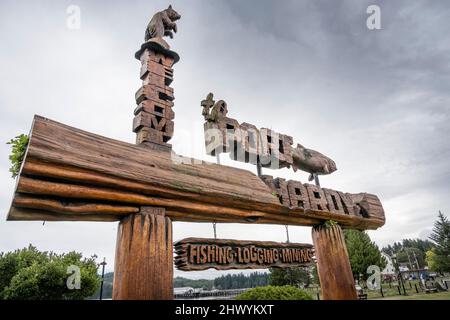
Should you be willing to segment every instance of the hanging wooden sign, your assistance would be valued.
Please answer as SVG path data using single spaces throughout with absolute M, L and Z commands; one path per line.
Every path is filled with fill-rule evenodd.
M 244 269 L 283 268 L 306 266 L 313 263 L 314 250 L 312 244 L 296 243 L 286 243 L 236 240 L 224 239 L 187 238 L 174 243 L 176 255 L 175 260 L 175 265 L 179 270 L 188 271 L 195 271 L 213 268 L 217 270 Z

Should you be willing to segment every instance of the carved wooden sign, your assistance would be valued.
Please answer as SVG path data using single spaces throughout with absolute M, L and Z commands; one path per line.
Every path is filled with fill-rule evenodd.
M 341 226 L 363 230 L 380 228 L 385 222 L 384 212 L 378 197 L 367 193 L 350 194 L 268 176 L 257 176 L 248 171 L 183 157 L 173 152 L 169 143 L 174 131 L 174 117 L 173 66 L 180 58 L 162 38 L 176 32 L 179 15 L 171 7 L 154 15 L 147 29 L 145 41 L 135 56 L 141 63 L 140 79 L 144 82 L 136 94 L 137 107 L 134 113 L 133 130 L 137 135 L 136 145 L 110 139 L 56 122 L 40 116 L 35 116 L 27 148 L 14 192 L 14 196 L 7 220 L 81 221 L 119 221 L 114 278 L 114 299 L 173 299 L 173 270 L 172 221 L 275 224 L 284 225 L 314 226 L 312 236 L 317 252 L 317 267 L 324 299 L 356 299 L 355 287 Z M 315 174 L 329 174 L 336 170 L 336 164 L 324 155 L 299 145 L 294 149 L 291 137 L 225 117 L 228 111 L 226 101 L 215 102 L 211 93 L 202 103 L 208 153 L 230 152 L 230 157 L 267 167 L 291 167 Z M 188 238 L 175 243 L 176 258 L 175 264 L 179 270 L 237 269 L 304 266 L 313 262 L 314 249 L 311 244 L 265 242 Z M 331 219 L 340 224 L 324 229 L 322 223 Z
M 212 268 L 219 270 L 241 269 L 285 268 L 292 267 L 306 266 L 313 263 L 314 250 L 312 244 L 294 243 L 287 243 L 217 239 L 193 238 L 187 238 L 174 243 L 176 254 L 175 261 L 175 265 L 179 270 L 188 271 L 206 270 Z
M 337 166 L 333 160 L 319 152 L 311 149 L 306 148 L 300 144 L 294 147 L 292 137 L 284 134 L 280 134 L 273 130 L 265 128 L 258 129 L 256 126 L 245 122 L 240 124 L 237 120 L 227 117 L 228 111 L 228 107 L 226 102 L 222 100 L 217 101 L 213 100 L 213 94 L 209 93 L 206 99 L 201 102 L 201 106 L 203 107 L 202 114 L 206 121 L 204 125 L 206 153 L 213 156 L 220 153 L 229 153 L 231 159 L 234 160 L 254 164 L 258 163 L 263 167 L 267 167 L 272 169 L 287 168 L 292 167 L 294 171 L 301 170 L 314 174 L 321 175 L 325 175 L 330 174 L 337 170 Z
M 331 219 L 345 227 L 359 229 L 377 229 L 385 223 L 384 211 L 381 202 L 374 194 L 355 194 L 328 192 L 296 182 L 264 177 L 264 181 L 249 171 L 210 163 L 182 164 L 174 163 L 169 153 L 157 150 L 148 150 L 142 147 L 106 138 L 37 116 L 34 121 L 29 144 L 18 179 L 8 220 L 99 221 L 117 221 L 130 214 L 139 212 L 141 206 L 159 206 L 167 209 L 167 214 L 173 221 L 251 223 L 312 226 Z M 357 208 L 348 212 L 338 209 L 343 201 L 347 208 Z M 338 207 L 334 206 L 333 193 Z M 302 186 L 308 190 L 306 194 Z
M 277 196 L 282 205 L 292 208 L 301 208 L 304 210 L 311 210 L 324 211 L 328 212 L 332 215 L 345 215 L 364 218 L 375 218 L 384 220 L 384 210 L 379 199 L 376 195 L 365 193 L 353 194 L 320 187 L 312 184 L 307 183 L 303 184 L 299 181 L 291 180 L 287 181 L 282 178 L 274 178 L 269 175 L 262 175 L 261 178 L 271 190 L 273 194 Z

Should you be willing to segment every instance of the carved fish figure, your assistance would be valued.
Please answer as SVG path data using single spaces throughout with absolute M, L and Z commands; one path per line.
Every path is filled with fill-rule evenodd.
M 297 148 L 294 148 L 292 154 L 293 158 L 293 162 L 292 166 L 295 171 L 300 170 L 308 172 L 312 174 L 324 175 L 329 174 L 337 170 L 337 167 L 334 161 L 321 153 L 317 151 L 306 148 L 300 144 L 297 144 Z

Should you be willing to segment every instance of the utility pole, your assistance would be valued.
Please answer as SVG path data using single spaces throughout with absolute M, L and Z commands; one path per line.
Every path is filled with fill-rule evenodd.
M 406 292 L 406 290 L 404 284 L 403 277 L 400 270 L 396 254 L 393 254 L 392 257 L 393 262 L 397 272 L 397 275 L 399 283 L 399 287 L 401 283 L 405 297 L 407 295 Z M 401 292 L 399 288 L 399 290 L 399 294 Z
M 105 267 L 107 263 L 106 264 L 106 259 L 104 258 L 103 262 L 100 263 L 100 264 L 102 267 L 101 285 L 100 289 L 100 293 L 99 300 L 102 300 L 103 294 L 104 275 Z
M 413 265 L 412 265 L 410 257 L 407 249 L 404 249 L 405 253 L 406 252 L 408 259 L 410 267 L 411 272 L 413 269 Z
M 420 267 L 418 262 L 417 257 L 414 250 L 412 251 L 413 253 L 417 268 L 418 279 L 420 279 L 420 270 L 419 272 Z
M 414 250 L 412 251 L 414 256 L 414 257 L 417 268 L 418 271 L 420 268 L 417 258 L 417 257 Z

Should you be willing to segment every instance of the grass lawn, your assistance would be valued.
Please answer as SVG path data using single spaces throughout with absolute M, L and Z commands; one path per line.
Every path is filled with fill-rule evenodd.
M 365 287 L 364 291 L 368 296 L 368 300 L 450 300 L 450 291 L 437 293 L 425 293 L 421 284 L 419 280 L 404 280 L 404 286 L 407 296 L 400 295 L 398 288 L 399 282 L 393 282 L 390 284 L 387 282 L 382 283 L 383 293 L 384 297 L 382 297 L 380 290 L 369 290 Z M 313 299 L 317 300 L 317 294 L 319 294 L 321 300 L 322 298 L 320 288 L 316 285 L 303 289 L 307 292 L 313 297 Z M 403 287 L 401 287 L 399 291 L 403 293 Z
M 375 300 L 450 300 L 450 292 L 439 292 L 441 293 L 436 293 L 422 294 L 424 293 L 405 296 L 395 296 L 378 299 Z

